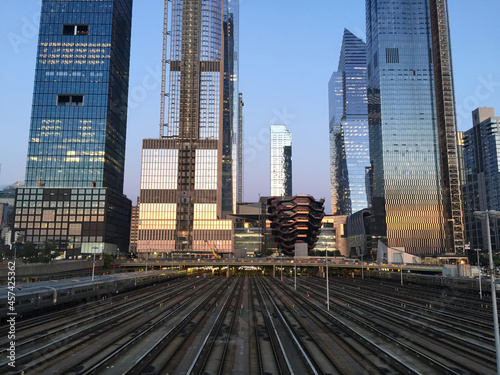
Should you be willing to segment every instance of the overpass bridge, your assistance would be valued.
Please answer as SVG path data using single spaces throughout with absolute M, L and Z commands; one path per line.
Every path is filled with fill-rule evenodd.
M 172 267 L 177 268 L 197 270 L 213 270 L 233 272 L 235 270 L 261 270 L 265 274 L 275 273 L 276 269 L 281 270 L 281 268 L 290 271 L 294 268 L 298 268 L 303 270 L 307 270 L 314 274 L 323 272 L 325 265 L 328 265 L 329 270 L 334 271 L 338 270 L 362 272 L 364 270 L 368 271 L 391 272 L 402 272 L 437 274 L 442 274 L 443 266 L 438 264 L 408 264 L 386 263 L 379 264 L 372 262 L 362 262 L 357 260 L 345 259 L 328 258 L 328 260 L 319 258 L 309 259 L 303 259 L 283 258 L 278 257 L 274 258 L 253 258 L 215 259 L 207 258 L 185 259 L 180 258 L 168 259 L 151 259 L 119 261 L 120 267 L 125 268 L 168 268 Z

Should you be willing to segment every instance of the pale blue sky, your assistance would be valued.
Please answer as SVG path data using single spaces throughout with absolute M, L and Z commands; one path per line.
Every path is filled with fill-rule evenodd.
M 326 211 L 330 211 L 327 84 L 331 74 L 337 67 L 344 26 L 364 40 L 365 21 L 364 0 L 315 0 L 310 2 L 294 0 L 240 0 L 240 89 L 244 98 L 245 145 L 246 149 L 244 197 L 246 201 L 256 201 L 259 195 L 269 195 L 269 124 L 274 123 L 286 123 L 293 136 L 293 194 L 310 194 L 317 198 L 327 198 Z M 16 182 L 20 170 L 23 181 L 28 141 L 39 16 L 41 0 L 0 0 L 0 80 L 2 89 L 0 93 L 0 186 Z M 500 59 L 498 17 L 500 13 L 500 0 L 449 0 L 456 97 L 459 129 L 466 130 L 471 126 L 470 112 L 478 106 L 495 106 L 500 116 Z M 125 194 L 135 202 L 139 189 L 141 139 L 158 137 L 160 61 L 161 57 L 163 0 L 134 0 L 132 48 L 125 184 Z

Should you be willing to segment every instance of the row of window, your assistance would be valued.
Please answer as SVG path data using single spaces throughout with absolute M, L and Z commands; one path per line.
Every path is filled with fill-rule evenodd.
M 50 220 L 53 221 L 53 218 L 46 218 L 56 214 L 58 215 L 104 215 L 104 209 L 91 208 L 77 208 L 79 209 L 71 208 L 58 208 L 57 210 L 53 209 L 49 210 L 43 210 L 44 221 Z M 42 215 L 42 208 L 16 208 L 16 215 Z M 35 216 L 35 220 L 40 220 L 40 216 Z M 32 221 L 34 220 L 32 216 L 29 216 L 29 220 Z
M 71 194 L 74 195 L 78 194 L 83 195 L 83 194 L 92 195 L 105 195 L 106 193 L 106 189 L 71 189 Z M 19 189 L 18 190 L 18 195 L 25 194 L 43 194 L 45 189 L 35 188 L 21 188 Z M 59 190 L 55 190 L 56 193 Z
M 47 241 L 50 242 L 66 241 L 69 243 L 78 243 L 99 242 L 103 242 L 103 236 L 82 236 L 84 237 L 79 236 L 73 237 L 75 236 L 66 237 L 66 235 L 60 234 L 49 234 L 41 235 L 41 233 L 34 233 L 38 231 L 27 231 L 26 236 L 27 234 L 27 240 L 36 243 L 43 243 Z
M 72 208 L 77 207 L 81 208 L 86 207 L 84 208 L 96 207 L 95 202 L 78 202 L 74 201 L 70 202 L 64 201 L 66 202 L 62 202 L 36 201 L 38 202 L 32 201 L 26 201 L 22 202 L 17 200 L 16 205 L 17 208 L 45 208 L 66 207 L 70 207 Z M 105 201 L 98 203 L 99 207 L 105 207 Z
M 62 28 L 62 35 L 88 35 L 89 33 L 89 25 L 83 24 L 77 25 L 79 24 L 64 24 Z
M 57 106 L 83 106 L 84 104 L 84 95 L 78 94 L 79 95 L 58 94 L 57 97 Z
M 54 228 L 54 225 L 60 224 L 65 225 L 69 222 L 104 222 L 104 216 L 58 216 L 53 219 L 57 222 L 40 222 L 41 216 L 16 216 L 15 228 Z M 34 220 L 38 220 L 34 222 L 29 222 L 26 220 Z

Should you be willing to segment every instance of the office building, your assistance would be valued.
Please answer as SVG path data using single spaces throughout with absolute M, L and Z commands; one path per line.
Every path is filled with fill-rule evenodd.
M 366 0 L 369 134 L 372 181 L 372 199 L 375 227 L 372 233 L 382 239 L 386 237 L 388 246 L 405 248 L 407 252 L 420 255 L 429 255 L 442 253 L 463 254 L 464 248 L 460 183 L 457 158 L 456 127 L 447 4 L 446 0 L 413 0 L 409 2 Z
M 0 203 L 6 203 L 11 207 L 13 207 L 15 203 L 16 191 L 19 187 L 20 188 L 24 187 L 24 184 L 19 180 L 14 183 L 5 187 L 1 190 L 0 191 Z
M 160 119 L 160 138 L 143 140 L 141 173 L 138 252 L 153 251 L 163 253 L 175 252 L 179 253 L 202 252 L 211 253 L 207 240 L 222 253 L 232 251 L 232 221 L 225 218 L 236 210 L 238 191 L 238 143 L 239 113 L 238 80 L 238 1 L 194 0 L 165 2 L 165 14 Z
M 17 190 L 15 212 L 15 230 L 24 235 L 24 239 L 41 246 L 46 242 L 55 242 L 60 249 L 76 255 L 81 252 L 127 252 L 129 240 L 131 202 L 123 194 L 125 146 L 129 71 L 132 0 L 74 1 L 60 1 L 42 0 L 32 112 L 26 170 L 25 187 Z
M 347 241 L 349 249 L 349 257 L 362 257 L 365 259 L 374 259 L 378 246 L 378 239 L 376 236 L 372 236 L 371 231 L 373 227 L 373 213 L 371 209 L 365 209 L 348 216 L 346 220 L 346 226 L 348 235 L 347 237 Z
M 487 252 L 487 243 L 485 239 L 487 236 L 485 222 L 474 217 L 473 212 L 478 211 L 493 210 L 500 211 L 500 117 L 495 117 L 493 108 L 484 107 L 472 111 L 473 127 L 464 133 L 463 141 L 464 145 L 463 151 L 465 176 L 463 188 L 465 225 L 466 236 L 471 250 L 480 249 Z M 491 225 L 491 242 L 493 251 L 500 251 L 500 245 L 499 220 L 490 219 Z M 476 254 L 472 254 L 475 263 Z
M 367 90 L 366 46 L 364 42 L 345 28 L 337 72 L 333 73 L 329 83 L 329 112 L 330 122 L 329 126 L 331 186 L 332 208 L 332 215 L 349 215 L 368 207 L 368 203 L 366 183 L 366 168 L 370 166 L 369 151 Z
M 327 255 L 331 257 L 341 256 L 341 252 L 337 247 L 336 234 L 336 230 L 334 226 L 334 221 L 333 216 L 329 215 L 325 215 L 322 220 L 321 230 L 315 247 L 313 251 L 309 251 L 309 256 L 323 256 Z
M 278 197 L 292 196 L 292 137 L 291 132 L 286 129 L 286 125 L 271 125 L 270 136 L 270 160 L 271 164 L 270 168 L 271 178 L 271 196 Z
M 131 256 L 137 255 L 137 245 L 138 237 L 139 221 L 140 199 L 138 196 L 136 205 L 131 207 L 131 216 L 130 235 L 130 239 L 129 252 Z

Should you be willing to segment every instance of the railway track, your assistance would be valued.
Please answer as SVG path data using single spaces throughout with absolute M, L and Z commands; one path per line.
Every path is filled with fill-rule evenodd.
M 488 309 L 472 329 L 454 329 L 453 322 L 468 318 L 469 311 L 478 301 L 469 302 L 469 306 L 460 311 L 460 303 L 467 304 L 467 296 L 455 294 L 437 304 L 438 292 L 429 291 L 434 305 L 441 307 L 435 312 L 422 306 L 426 288 L 405 288 L 394 291 L 394 285 L 379 287 L 373 281 L 330 280 L 330 312 L 325 308 L 326 292 L 324 279 L 301 277 L 296 291 L 291 280 L 266 277 L 207 278 L 185 278 L 84 305 L 54 312 L 36 319 L 28 319 L 18 326 L 21 339 L 17 348 L 17 368 L 9 373 L 85 375 L 90 374 L 225 374 L 230 373 L 253 374 L 480 374 L 495 374 L 493 347 L 490 335 L 481 336 L 479 332 L 487 327 Z M 10 372 L 3 360 L 0 364 L 0 373 Z M 413 296 L 409 295 L 413 289 L 421 290 Z M 33 336 L 35 328 L 42 333 Z
M 334 284 L 330 289 L 330 309 L 338 315 L 347 318 L 349 321 L 368 328 L 385 338 L 387 342 L 391 340 L 398 342 L 398 346 L 405 349 L 405 352 L 414 351 L 417 357 L 427 358 L 427 362 L 434 363 L 435 367 L 443 366 L 442 371 L 447 373 L 470 374 L 482 373 L 481 374 L 495 373 L 495 362 L 494 341 L 489 339 L 480 341 L 478 335 L 460 329 L 460 335 L 455 330 L 443 328 L 442 324 L 433 316 L 429 317 L 424 314 L 413 313 L 405 307 L 395 306 L 388 303 L 389 298 L 383 293 L 373 293 L 368 300 L 365 295 L 356 294 L 354 290 L 347 294 L 345 290 L 336 288 Z M 323 281 L 302 279 L 302 286 L 297 288 L 304 293 L 312 289 L 314 298 L 321 302 L 326 301 L 326 289 Z M 465 310 L 461 318 L 465 318 L 467 314 Z M 443 319 L 450 319 L 445 314 Z

